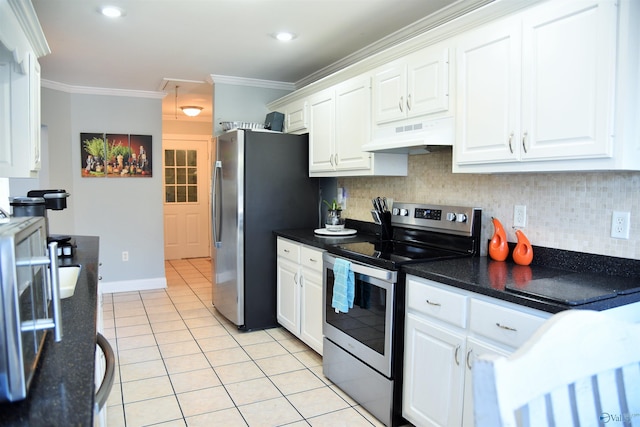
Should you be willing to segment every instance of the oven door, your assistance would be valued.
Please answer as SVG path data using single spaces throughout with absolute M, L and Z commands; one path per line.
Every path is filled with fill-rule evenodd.
M 323 294 L 323 332 L 325 337 L 385 376 L 391 379 L 392 343 L 392 333 L 394 325 L 394 315 L 395 287 L 397 280 L 397 272 L 373 267 L 349 260 L 354 276 L 354 306 L 345 313 L 341 312 L 337 313 L 331 306 L 333 291 L 334 279 L 333 268 L 336 257 L 326 252 L 323 257 L 324 261 Z

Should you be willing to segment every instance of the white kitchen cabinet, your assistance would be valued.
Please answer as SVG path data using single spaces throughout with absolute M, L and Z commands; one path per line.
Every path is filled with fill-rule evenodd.
M 308 98 L 309 110 L 309 170 L 310 176 L 324 177 L 329 176 L 369 176 L 373 175 L 406 176 L 408 161 L 406 155 L 390 154 L 375 154 L 363 151 L 361 146 L 370 141 L 371 129 L 371 89 L 369 73 L 351 79 L 314 94 Z
M 511 17 L 496 21 L 461 35 L 457 44 L 457 131 L 454 149 L 454 172 L 475 172 L 566 169 L 568 161 L 583 159 L 610 158 L 613 153 L 612 143 L 615 81 L 617 8 L 613 1 L 548 2 Z M 532 163 L 546 161 L 545 165 Z
M 522 345 L 551 314 L 531 309 L 413 276 L 407 276 L 407 283 L 403 388 L 403 416 L 415 425 L 426 426 L 473 426 L 473 397 L 471 380 L 474 360 L 480 355 L 489 353 L 507 355 Z
M 277 319 L 280 324 L 320 354 L 322 354 L 322 250 L 310 247 L 279 237 L 277 241 Z
M 0 177 L 35 177 L 40 167 L 40 68 L 38 57 L 50 52 L 34 11 L 30 2 L 9 1 L 0 3 Z
M 300 99 L 289 104 L 285 107 L 284 112 L 285 117 L 284 130 L 287 133 L 292 133 L 299 134 L 307 132 L 308 128 L 308 103 L 306 99 Z
M 368 76 L 363 76 L 345 82 L 316 94 L 310 98 L 310 153 L 309 168 L 310 172 L 329 172 L 345 170 L 371 169 L 371 153 L 361 151 L 361 146 L 369 140 L 370 130 L 370 85 Z
M 374 73 L 373 82 L 373 111 L 375 124 L 381 124 L 436 113 L 449 111 L 449 47 L 442 45 L 428 47 L 378 68 Z
M 464 382 L 464 371 L 459 367 L 466 350 L 466 336 L 462 331 L 442 326 L 430 321 L 428 316 L 420 316 L 413 313 L 407 313 L 405 321 L 405 337 L 403 391 L 403 416 L 415 425 L 424 426 L 453 426 L 460 425 L 462 417 Z

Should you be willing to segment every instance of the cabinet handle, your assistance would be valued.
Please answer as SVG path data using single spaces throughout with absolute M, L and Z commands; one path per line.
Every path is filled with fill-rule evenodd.
M 512 140 L 513 140 L 514 133 L 512 132 L 511 132 L 509 137 L 508 142 L 509 149 L 511 154 L 513 154 Z
M 399 102 L 399 108 L 402 113 L 403 111 L 404 97 L 402 96 L 401 95 Z
M 466 364 L 469 370 L 473 369 L 472 368 L 471 361 L 471 355 L 473 351 L 473 349 L 470 349 L 467 353 L 466 360 Z
M 285 254 L 286 253 L 290 253 L 291 252 L 287 249 L 284 249 Z
M 500 328 L 505 330 L 517 332 L 517 329 L 507 326 L 499 324 L 501 323 L 496 323 L 496 326 Z
M 441 306 L 441 303 L 433 302 L 427 299 L 425 300 L 427 304 L 434 306 L 439 306 L 437 307 Z
M 299 283 L 300 287 L 303 287 L 304 280 L 304 276 L 302 274 L 299 279 Z
M 338 166 L 339 161 L 337 152 L 334 156 L 335 156 L 334 158 L 335 162 L 335 166 Z
M 522 139 L 522 146 L 525 154 L 527 153 L 526 140 L 528 134 L 526 133 L 528 132 L 524 132 Z
M 460 345 L 458 345 L 455 350 L 454 357 L 454 358 L 456 365 L 460 365 L 458 358 L 458 354 L 460 349 Z
M 311 262 L 315 262 L 313 263 L 317 262 L 317 260 L 312 258 L 309 258 L 310 263 Z
M 411 109 L 411 95 L 410 93 L 407 97 L 407 101 L 406 103 L 407 107 L 407 111 L 410 111 Z
M 333 168 L 334 165 L 333 160 L 333 156 L 335 155 L 331 154 L 330 157 L 330 164 Z

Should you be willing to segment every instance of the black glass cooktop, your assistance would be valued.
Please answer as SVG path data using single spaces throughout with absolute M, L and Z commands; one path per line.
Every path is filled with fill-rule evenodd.
M 334 254 L 346 257 L 353 257 L 363 262 L 369 262 L 377 264 L 381 264 L 393 268 L 398 265 L 415 262 L 424 262 L 439 259 L 443 259 L 464 256 L 464 254 L 439 248 L 417 245 L 396 241 L 378 241 L 374 242 L 362 242 L 344 243 L 336 245 L 328 251 Z

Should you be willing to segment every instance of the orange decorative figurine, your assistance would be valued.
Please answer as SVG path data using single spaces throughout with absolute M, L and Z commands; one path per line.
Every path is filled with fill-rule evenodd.
M 504 261 L 507 257 L 509 253 L 509 249 L 505 230 L 501 223 L 496 218 L 492 218 L 493 223 L 495 230 L 494 234 L 490 242 L 489 247 L 489 255 L 493 260 L 498 261 Z
M 516 230 L 517 243 L 512 255 L 515 263 L 521 265 L 525 266 L 529 265 L 532 261 L 533 257 L 533 250 L 531 244 L 527 238 L 521 230 Z

